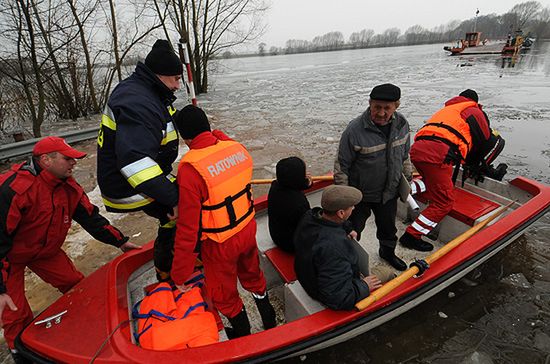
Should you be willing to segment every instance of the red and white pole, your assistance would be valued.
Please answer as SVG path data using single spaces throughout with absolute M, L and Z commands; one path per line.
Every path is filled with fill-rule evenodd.
M 183 55 L 183 61 L 186 67 L 187 75 L 187 88 L 189 96 L 193 105 L 197 107 L 197 101 L 194 88 L 193 79 L 190 62 L 189 56 L 187 48 L 187 43 L 182 39 L 180 39 L 179 46 L 180 51 Z

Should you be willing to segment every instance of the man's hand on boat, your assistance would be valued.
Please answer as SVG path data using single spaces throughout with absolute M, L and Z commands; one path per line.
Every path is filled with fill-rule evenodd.
M 11 298 L 7 293 L 2 293 L 4 294 L 0 294 L 0 327 L 3 327 L 2 315 L 4 310 L 7 305 L 9 309 L 13 311 L 17 311 L 18 309 L 16 305 L 13 302 Z
M 177 205 L 173 207 L 173 209 L 172 214 L 168 213 L 167 216 L 171 221 L 173 221 L 177 220 L 178 216 L 178 207 Z
M 123 252 L 127 252 L 131 250 L 137 249 L 141 249 L 142 247 L 133 243 L 129 241 L 127 241 L 127 242 L 120 246 L 120 248 Z
M 368 275 L 370 276 L 363 277 L 363 279 L 367 284 L 369 288 L 369 291 L 373 292 L 372 291 L 381 287 L 382 285 L 382 283 L 378 277 L 374 275 Z
M 193 285 L 187 285 L 184 284 L 180 285 L 174 285 L 183 293 L 185 293 L 189 291 L 193 288 Z

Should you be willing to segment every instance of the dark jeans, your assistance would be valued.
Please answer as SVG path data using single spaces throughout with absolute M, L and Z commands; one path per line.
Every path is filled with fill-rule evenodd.
M 349 219 L 354 229 L 358 233 L 357 240 L 359 241 L 367 220 L 371 214 L 371 210 L 374 214 L 376 227 L 376 236 L 381 246 L 385 246 L 391 248 L 395 248 L 397 240 L 397 230 L 395 223 L 397 208 L 397 197 L 388 201 L 384 204 L 380 203 L 366 202 L 362 201 L 357 205 L 355 207 Z
M 157 277 L 161 280 L 166 280 L 169 278 L 172 265 L 175 234 L 175 221 L 171 223 L 167 215 L 168 213 L 173 213 L 173 209 L 163 205 L 153 202 L 142 209 L 146 214 L 159 220 L 159 226 L 157 236 L 154 245 L 154 264 L 157 271 Z

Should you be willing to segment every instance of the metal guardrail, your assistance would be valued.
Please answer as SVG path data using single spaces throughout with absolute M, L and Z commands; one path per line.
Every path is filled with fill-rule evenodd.
M 0 161 L 4 161 L 12 158 L 26 155 L 31 153 L 34 146 L 41 138 L 35 138 L 0 146 Z M 56 135 L 62 137 L 69 143 L 73 143 L 93 139 L 97 137 L 98 131 L 98 127 L 89 128 L 80 130 L 57 133 Z

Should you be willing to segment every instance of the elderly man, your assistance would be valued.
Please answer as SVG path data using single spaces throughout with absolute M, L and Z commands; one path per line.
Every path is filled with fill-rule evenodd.
M 335 184 L 357 187 L 364 195 L 349 218 L 357 234 L 358 241 L 367 219 L 373 211 L 377 230 L 376 235 L 380 243 L 379 255 L 397 270 L 405 270 L 408 266 L 394 254 L 397 241 L 395 221 L 397 208 L 398 189 L 403 173 L 409 180 L 413 178 L 409 155 L 410 143 L 408 123 L 404 116 L 396 111 L 400 104 L 401 90 L 393 84 L 382 84 L 373 88 L 370 94 L 369 106 L 365 112 L 350 122 L 341 137 L 334 169 Z
M 330 308 L 337 310 L 351 310 L 358 301 L 368 296 L 371 291 L 381 286 L 381 282 L 374 274 L 363 278 L 359 269 L 359 260 L 350 237 L 351 227 L 347 221 L 356 205 L 362 200 L 362 194 L 358 189 L 348 186 L 330 186 L 323 191 L 321 202 L 321 208 L 317 207 L 307 212 L 299 223 L 294 236 L 294 243 L 296 251 L 295 270 L 299 281 L 307 293 L 313 298 L 318 300 Z
M 82 188 L 71 175 L 77 159 L 87 155 L 72 148 L 60 137 L 46 137 L 35 144 L 31 161 L 14 165 L 9 172 L 0 175 L 0 254 L 1 263 L 0 298 L 0 322 L 4 329 L 4 336 L 17 363 L 26 361 L 13 351 L 15 339 L 18 333 L 33 320 L 33 313 L 25 297 L 25 268 L 27 267 L 41 278 L 64 293 L 68 291 L 84 277 L 61 248 L 73 220 L 77 222 L 96 239 L 119 248 L 123 251 L 140 247 L 130 243 L 126 237 L 98 212 L 98 208 L 91 203 Z
M 109 98 L 103 114 L 98 138 L 97 175 L 98 182 L 107 211 L 122 213 L 140 210 L 159 220 L 158 234 L 154 248 L 154 262 L 159 280 L 168 280 L 171 264 L 175 224 L 171 220 L 177 214 L 178 190 L 171 175 L 172 165 L 178 154 L 178 135 L 174 127 L 173 116 L 176 111 L 172 105 L 176 98 L 173 93 L 179 89 L 183 66 L 167 40 L 157 40 L 143 63 L 138 62 L 134 73 L 117 85 Z

